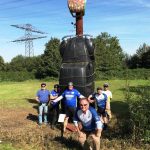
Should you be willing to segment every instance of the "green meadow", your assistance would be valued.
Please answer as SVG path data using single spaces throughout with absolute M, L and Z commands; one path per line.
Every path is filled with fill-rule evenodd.
M 40 83 L 45 82 L 47 83 L 47 89 L 52 90 L 55 83 L 58 83 L 55 81 L 48 81 L 30 80 L 32 81 L 18 82 L 1 82 L 0 85 L 0 103 L 1 103 L 0 107 L 10 108 L 15 107 L 30 107 L 30 104 L 28 103 L 26 99 L 34 99 L 37 91 L 40 87 Z M 139 86 L 145 86 L 149 85 L 150 81 L 148 80 L 127 80 L 129 81 L 123 80 L 104 80 L 102 81 L 96 81 L 95 83 L 95 87 L 100 86 L 102 86 L 105 82 L 109 83 L 110 87 L 110 89 L 112 92 L 113 93 L 113 97 L 112 102 L 117 101 L 124 101 L 125 99 L 124 97 L 126 85 L 138 87 Z
M 19 82 L 1 82 L 0 85 L 0 110 L 3 110 L 3 112 L 11 110 L 22 110 L 27 109 L 32 110 L 33 108 L 34 103 L 30 103 L 29 100 L 34 100 L 37 90 L 39 89 L 42 82 L 46 82 L 47 84 L 47 89 L 52 90 L 55 83 L 59 83 L 56 81 L 51 81 L 29 80 L 31 81 Z M 125 98 L 126 90 L 127 86 L 132 87 L 146 87 L 150 85 L 150 81 L 148 80 L 104 80 L 100 81 L 96 81 L 95 83 L 95 87 L 99 86 L 103 87 L 102 86 L 105 82 L 109 83 L 110 87 L 110 91 L 111 90 L 113 94 L 113 98 L 111 102 L 111 106 L 113 115 L 114 117 L 114 121 L 112 118 L 112 129 L 113 127 L 113 122 L 115 122 L 117 118 L 124 119 L 127 117 L 128 113 L 128 105 L 126 102 Z M 9 141 L 6 140 L 3 144 L 3 140 L 0 144 L 0 150 L 11 150 L 20 149 L 24 150 L 29 149 L 36 149 L 35 147 L 31 146 L 24 148 L 17 143 L 17 145 L 15 142 L 13 138 L 12 142 L 8 140 Z M 106 138 L 102 139 L 102 146 L 105 150 L 105 146 L 109 144 L 111 148 L 112 142 L 114 145 L 113 149 L 121 149 L 116 145 L 122 145 L 122 140 L 117 140 L 113 139 L 109 141 L 107 140 L 109 139 Z M 54 142 L 52 142 L 52 148 L 53 146 L 55 150 L 57 146 L 62 147 L 61 142 L 57 141 L 59 138 Z M 128 150 L 131 149 L 137 150 L 133 147 L 129 145 L 126 145 L 127 148 L 123 148 Z M 64 150 L 71 149 L 66 147 L 63 148 Z M 133 97 L 136 93 L 132 93 Z M 68 143 L 67 140 L 64 142 Z M 0 133 L 1 134 L 2 134 L 2 130 Z M 35 123 L 34 126 L 36 126 Z

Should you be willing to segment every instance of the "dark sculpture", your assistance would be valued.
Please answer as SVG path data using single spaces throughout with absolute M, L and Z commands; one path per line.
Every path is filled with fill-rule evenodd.
M 60 46 L 60 52 L 62 59 L 62 64 L 60 69 L 60 73 L 59 82 L 61 90 L 62 92 L 66 87 L 68 82 L 73 82 L 75 87 L 76 88 L 85 96 L 89 96 L 94 90 L 94 64 L 93 66 L 94 58 L 94 47 L 91 36 L 87 35 L 83 35 L 81 36 L 77 36 L 73 37 L 69 36 L 64 38 L 63 39 Z

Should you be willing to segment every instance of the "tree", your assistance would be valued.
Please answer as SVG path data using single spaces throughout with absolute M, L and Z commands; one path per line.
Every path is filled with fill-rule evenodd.
M 4 60 L 2 56 L 0 56 L 0 71 L 4 71 L 5 67 L 5 65 Z
M 140 66 L 140 60 L 137 54 L 135 54 L 132 56 L 131 57 L 128 61 L 128 67 L 131 69 L 139 68 Z
M 51 38 L 49 42 L 47 44 L 46 42 L 46 47 L 44 53 L 41 57 L 41 59 L 37 62 L 39 62 L 37 67 L 38 69 L 36 75 L 39 78 L 44 78 L 48 76 L 58 77 L 59 73 L 60 63 L 61 65 L 61 59 L 59 51 L 60 40 L 56 38 Z
M 137 68 L 148 68 L 146 69 L 150 68 L 150 46 L 148 46 L 148 45 L 144 43 L 144 44 L 139 47 L 136 52 L 137 53 L 132 56 L 131 57 L 128 61 L 128 67 L 132 69 Z
M 142 62 L 141 66 L 144 68 L 150 69 L 150 46 L 148 50 L 146 51 L 148 52 L 143 53 L 141 57 L 141 62 Z
M 25 57 L 21 55 L 17 55 L 19 56 L 14 57 L 9 64 L 9 66 L 8 70 L 15 71 L 25 71 L 26 70 L 25 65 Z
M 8 70 L 15 71 L 23 71 L 32 72 L 36 72 L 37 68 L 38 60 L 39 60 L 41 56 L 30 57 L 26 57 L 21 55 L 17 55 L 19 56 L 14 57 L 8 65 Z
M 122 49 L 117 38 L 118 37 L 111 37 L 108 33 L 104 32 L 105 33 L 101 33 L 101 35 L 97 36 L 94 41 L 95 41 L 95 45 L 96 49 L 95 51 L 96 63 L 96 70 L 99 71 L 104 71 L 117 70 L 122 69 L 123 65 L 123 60 L 122 62 L 124 55 Z

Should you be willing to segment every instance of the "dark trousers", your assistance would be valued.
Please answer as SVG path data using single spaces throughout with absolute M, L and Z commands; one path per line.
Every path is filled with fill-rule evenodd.
M 50 121 L 51 125 L 55 125 L 58 119 L 59 111 L 59 106 L 52 107 L 54 106 L 50 105 L 49 110 L 50 117 L 49 115 L 50 119 Z

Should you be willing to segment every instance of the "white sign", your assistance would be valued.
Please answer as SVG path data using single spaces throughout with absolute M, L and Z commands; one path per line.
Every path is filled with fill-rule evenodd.
M 64 120 L 66 116 L 66 114 L 59 114 L 58 122 L 64 122 Z

